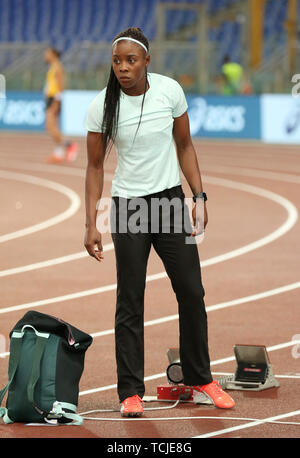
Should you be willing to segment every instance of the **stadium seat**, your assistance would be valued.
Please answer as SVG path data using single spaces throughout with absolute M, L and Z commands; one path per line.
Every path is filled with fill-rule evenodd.
M 117 33 L 129 26 L 137 26 L 141 28 L 150 41 L 156 38 L 156 6 L 158 2 L 164 3 L 170 0 L 100 0 L 45 0 L 41 1 L 31 0 L 0 0 L 0 42 L 34 42 L 49 43 L 65 52 L 79 48 L 78 44 L 84 41 L 99 42 L 110 42 Z M 218 29 L 209 29 L 208 38 L 218 51 L 218 66 L 225 54 L 229 53 L 231 58 L 238 61 L 241 55 L 241 25 L 237 22 L 224 21 Z M 272 41 L 275 36 L 278 43 L 284 43 L 285 33 L 284 23 L 286 18 L 287 0 L 269 0 L 266 4 L 266 9 L 264 29 L 265 44 L 263 57 L 267 58 L 272 52 Z M 174 34 L 193 24 L 197 18 L 194 11 L 172 9 L 166 13 L 166 29 L 168 34 Z M 206 0 L 208 12 L 213 15 L 216 11 L 241 0 Z M 11 58 L 4 53 L 1 57 L 1 64 L 5 64 Z M 205 0 L 188 0 L 189 3 L 203 3 Z M 97 58 L 94 54 L 91 58 L 94 63 Z M 181 0 L 173 0 L 175 4 Z M 98 55 L 99 62 L 102 57 Z

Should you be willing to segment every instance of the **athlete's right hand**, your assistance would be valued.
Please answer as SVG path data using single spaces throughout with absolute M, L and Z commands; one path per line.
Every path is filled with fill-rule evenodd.
M 94 257 L 97 261 L 101 262 L 102 259 L 104 259 L 103 256 L 102 238 L 100 233 L 97 229 L 96 227 L 88 227 L 85 234 L 84 245 L 86 249 L 90 256 Z

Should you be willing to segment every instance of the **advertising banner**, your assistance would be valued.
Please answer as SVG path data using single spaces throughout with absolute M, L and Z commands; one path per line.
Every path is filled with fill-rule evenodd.
M 192 137 L 213 138 L 261 139 L 261 118 L 260 97 L 253 96 L 235 97 L 207 96 L 191 95 L 187 94 L 187 99 L 191 133 Z M 6 92 L 6 99 L 0 99 L 0 129 L 41 131 L 45 131 L 45 104 L 42 93 L 28 92 Z M 100 91 L 88 91 L 66 90 L 63 96 L 60 121 L 61 129 L 64 135 L 73 136 L 86 136 L 86 131 L 84 126 L 89 104 Z M 270 130 L 265 119 L 263 123 L 267 134 Z M 274 108 L 270 108 L 273 113 L 272 119 L 274 119 Z M 264 117 L 269 117 L 268 112 Z
M 6 97 L 0 97 L 0 129 L 11 130 L 19 130 L 42 131 L 44 130 L 45 116 L 45 104 L 43 96 L 43 93 L 37 92 L 22 92 L 6 91 Z
M 272 94 L 261 96 L 262 135 L 262 141 L 270 143 L 293 143 L 295 144 L 300 143 L 300 98 L 289 95 L 282 94 L 278 95 Z
M 61 121 L 62 130 L 65 135 L 86 136 L 86 131 L 84 126 L 87 113 L 90 104 L 100 91 L 83 91 L 69 90 L 64 92 L 63 100 L 62 104 Z
M 236 138 L 261 139 L 260 99 L 256 96 L 237 96 L 231 97 L 187 95 L 189 117 L 191 134 L 193 137 L 224 138 Z

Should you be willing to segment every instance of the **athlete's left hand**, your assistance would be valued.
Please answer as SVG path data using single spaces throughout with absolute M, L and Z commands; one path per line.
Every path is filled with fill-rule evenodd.
M 194 237 L 203 233 L 207 225 L 208 221 L 208 215 L 206 205 L 206 201 L 205 203 L 203 199 L 197 199 L 192 211 L 192 216 L 194 229 L 192 233 L 191 232 L 191 237 Z

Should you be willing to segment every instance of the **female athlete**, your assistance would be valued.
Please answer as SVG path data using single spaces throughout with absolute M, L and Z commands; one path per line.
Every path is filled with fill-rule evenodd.
M 224 392 L 218 382 L 212 379 L 208 346 L 207 320 L 198 251 L 195 237 L 207 223 L 206 195 L 203 191 L 200 171 L 190 135 L 186 98 L 180 85 L 174 79 L 147 71 L 150 61 L 148 40 L 139 28 L 129 28 L 114 38 L 112 45 L 112 65 L 107 87 L 99 93 L 90 105 L 86 121 L 88 162 L 86 174 L 86 223 L 85 246 L 89 254 L 100 262 L 104 259 L 100 232 L 96 228 L 97 204 L 102 195 L 104 175 L 104 158 L 114 143 L 117 153 L 118 163 L 112 183 L 112 237 L 115 250 L 117 273 L 117 295 L 115 321 L 115 336 L 118 388 L 122 416 L 139 416 L 143 414 L 144 378 L 144 297 L 147 262 L 152 245 L 163 262 L 177 299 L 179 312 L 180 357 L 185 385 L 192 387 L 196 396 L 202 396 L 219 408 L 231 408 L 235 404 L 232 398 Z M 195 203 L 192 212 L 194 229 L 189 221 L 188 210 L 181 184 L 180 168 L 188 183 Z M 201 208 L 204 208 L 203 215 L 201 223 Z

